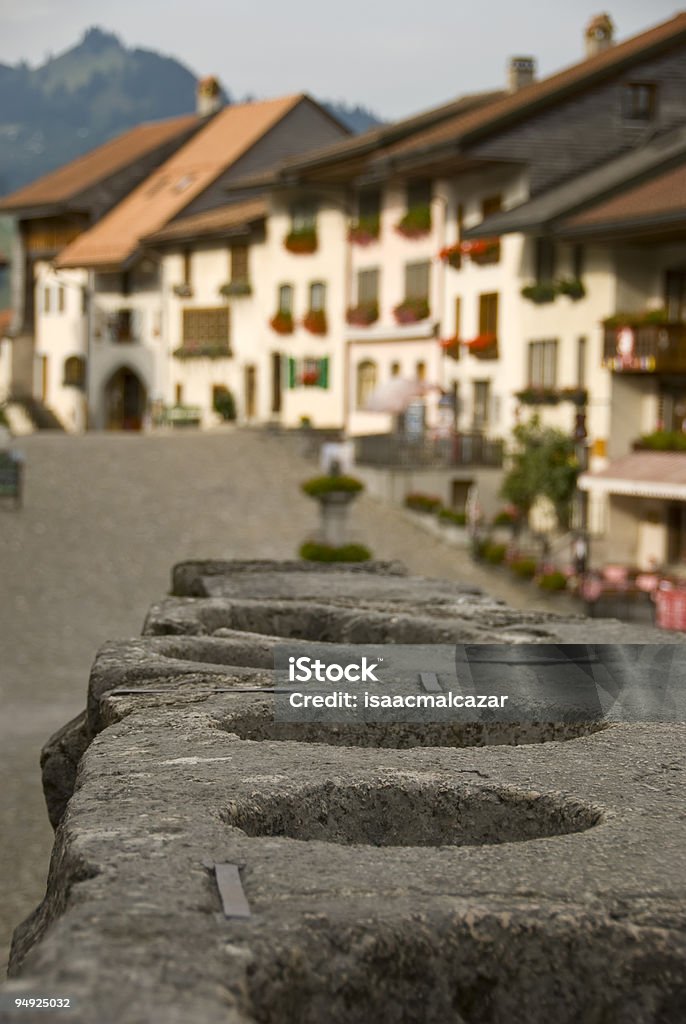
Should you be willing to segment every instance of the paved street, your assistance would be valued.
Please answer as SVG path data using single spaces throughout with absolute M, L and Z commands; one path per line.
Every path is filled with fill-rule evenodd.
M 15 513 L 9 504 L 0 507 L 0 761 L 3 782 L 0 797 L 0 960 L 4 959 L 13 928 L 42 898 L 52 838 L 40 788 L 39 751 L 47 736 L 84 707 L 88 671 L 96 649 L 106 639 L 138 635 L 147 606 L 167 590 L 171 564 L 185 558 L 291 558 L 316 521 L 316 505 L 299 493 L 298 483 L 315 470 L 297 454 L 296 442 L 253 431 L 163 436 L 91 435 L 79 438 L 46 434 L 27 437 L 19 443 L 27 462 L 25 508 Z M 364 497 L 355 508 L 355 533 L 381 558 L 401 558 L 414 573 L 471 581 L 520 606 L 550 606 L 550 599 L 540 598 L 534 590 L 473 566 L 464 552 L 449 548 L 417 528 L 404 514 Z

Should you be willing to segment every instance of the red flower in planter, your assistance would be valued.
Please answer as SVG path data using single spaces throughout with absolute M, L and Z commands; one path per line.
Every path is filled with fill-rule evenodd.
M 318 246 L 318 242 L 316 230 L 312 229 L 305 229 L 290 232 L 284 240 L 284 245 L 287 250 L 294 254 L 310 254 L 315 252 Z
M 318 384 L 319 380 L 319 372 L 316 370 L 307 370 L 302 373 L 301 378 L 301 383 L 305 386 L 314 386 Z
M 398 325 L 411 324 L 428 318 L 430 314 L 429 304 L 427 299 L 406 299 L 405 301 L 394 308 L 393 312 Z
M 274 317 L 270 320 L 270 325 L 275 332 L 283 335 L 293 333 L 294 327 L 292 314 L 290 312 L 278 311 Z
M 461 265 L 462 253 L 462 243 L 458 242 L 452 245 L 444 247 L 439 251 L 438 256 L 443 262 L 446 262 L 455 269 L 459 269 Z
M 348 241 L 353 244 L 364 246 L 368 245 L 378 240 L 380 232 L 380 217 L 376 215 L 361 217 L 355 222 L 350 225 L 348 232 Z
M 460 358 L 460 341 L 456 334 L 455 336 L 440 340 L 440 345 L 446 355 L 456 360 Z
M 354 307 L 349 308 L 346 315 L 346 319 L 348 324 L 356 326 L 369 326 L 377 320 L 379 315 L 378 303 L 364 303 Z
M 486 262 L 490 261 L 495 262 L 499 259 L 500 249 L 500 238 L 477 239 L 472 241 L 467 241 L 460 243 L 460 251 L 462 255 L 467 256 L 475 262 Z
M 492 333 L 484 333 L 468 341 L 464 341 L 462 344 L 469 348 L 470 352 L 475 354 L 487 351 L 496 348 L 497 344 L 497 336 Z
M 311 333 L 317 335 L 323 335 L 327 333 L 327 321 L 325 312 L 322 310 L 310 310 L 303 320 L 303 326 Z

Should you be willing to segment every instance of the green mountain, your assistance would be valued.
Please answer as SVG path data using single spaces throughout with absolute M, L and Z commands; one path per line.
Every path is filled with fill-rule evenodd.
M 35 68 L 23 63 L 13 66 L 0 64 L 0 195 L 10 192 L 141 122 L 189 113 L 195 109 L 196 76 L 175 58 L 162 56 L 154 51 L 127 47 L 114 35 L 99 28 L 90 28 L 76 46 Z M 371 113 L 359 107 L 349 108 L 341 104 L 326 105 L 356 132 L 380 122 Z

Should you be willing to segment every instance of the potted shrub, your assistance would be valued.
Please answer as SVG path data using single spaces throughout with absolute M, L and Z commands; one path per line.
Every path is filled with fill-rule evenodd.
M 330 563 L 339 562 L 360 562 L 369 560 L 372 556 L 370 549 L 361 544 L 353 543 L 335 546 L 315 541 L 307 541 L 299 548 L 299 555 L 304 560 Z
M 232 422 L 237 419 L 235 399 L 232 392 L 228 388 L 222 387 L 216 389 L 213 399 L 213 410 L 218 413 L 225 422 Z
M 538 578 L 537 582 L 540 589 L 549 593 L 559 592 L 567 588 L 567 577 L 563 572 L 556 570 L 540 574 Z
M 460 269 L 462 264 L 462 243 L 457 242 L 452 245 L 442 248 L 439 252 L 438 257 L 444 262 L 455 269 Z
M 430 314 L 429 304 L 427 298 L 408 298 L 394 308 L 393 313 L 398 324 L 412 324 L 428 318 Z
M 351 476 L 334 473 L 328 475 L 315 477 L 304 482 L 301 486 L 302 491 L 319 503 L 321 530 L 321 536 L 313 540 L 309 540 L 301 549 L 301 557 L 313 560 L 336 561 L 340 560 L 353 561 L 365 560 L 370 557 L 369 551 L 361 545 L 351 545 L 347 537 L 347 522 L 349 505 L 357 498 L 364 488 L 363 482 Z M 351 548 L 356 557 L 350 557 Z
M 410 492 L 405 497 L 404 504 L 409 510 L 423 514 L 435 514 L 442 508 L 442 502 L 439 497 L 418 492 Z
M 537 563 L 535 558 L 524 556 L 517 556 L 510 561 L 509 565 L 514 575 L 523 580 L 531 580 L 535 576 L 537 569 Z

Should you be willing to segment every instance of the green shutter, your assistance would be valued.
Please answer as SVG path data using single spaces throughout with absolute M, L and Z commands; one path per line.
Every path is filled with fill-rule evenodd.
M 296 387 L 296 359 L 289 357 L 288 360 L 288 387 L 292 389 Z
M 319 360 L 319 378 L 318 383 L 321 388 L 328 388 L 329 366 L 329 358 L 326 357 Z

